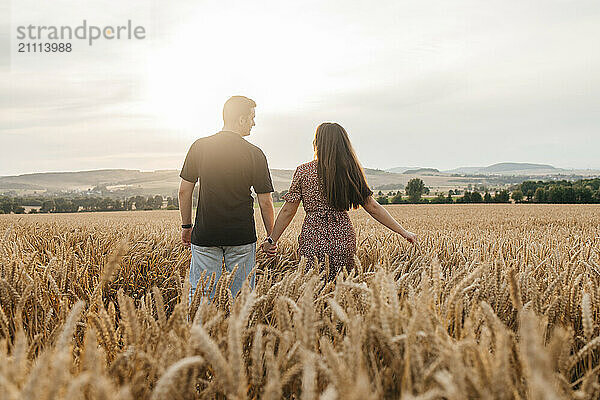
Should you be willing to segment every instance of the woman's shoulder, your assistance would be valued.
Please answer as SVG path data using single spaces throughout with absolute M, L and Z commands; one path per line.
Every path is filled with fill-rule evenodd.
M 317 164 L 317 162 L 316 160 L 312 160 L 312 161 L 305 163 L 302 164 L 297 167 L 297 171 L 300 172 L 308 172 L 316 168 Z

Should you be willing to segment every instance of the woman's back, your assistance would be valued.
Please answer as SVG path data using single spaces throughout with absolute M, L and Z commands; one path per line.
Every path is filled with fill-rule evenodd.
M 331 269 L 329 278 L 333 278 L 337 270 L 342 267 L 352 268 L 354 264 L 354 257 L 356 250 L 356 239 L 353 227 L 347 212 L 337 210 L 329 206 L 323 193 L 322 186 L 317 174 L 317 161 L 312 161 L 301 165 L 297 168 L 289 191 L 283 198 L 289 202 L 302 202 L 306 215 L 299 238 L 299 255 L 307 258 L 308 265 L 312 267 L 315 256 L 321 264 L 325 259 L 325 253 L 329 256 Z
M 337 211 L 327 204 L 327 201 L 323 193 L 323 186 L 318 177 L 317 168 L 317 160 L 303 164 L 297 167 L 292 183 L 288 192 L 284 197 L 288 201 L 297 201 L 302 200 L 303 206 L 306 212 L 322 211 L 326 210 Z

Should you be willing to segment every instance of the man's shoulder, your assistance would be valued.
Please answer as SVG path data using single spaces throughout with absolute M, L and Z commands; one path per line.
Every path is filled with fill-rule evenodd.
M 216 133 L 214 134 L 198 138 L 192 143 L 191 148 L 197 148 L 201 147 L 205 144 L 211 141 L 215 138 L 217 134 Z
M 211 136 L 215 136 L 214 135 L 210 135 L 208 136 L 200 137 L 195 140 L 192 144 L 192 147 L 200 145 L 205 142 L 211 138 Z
M 244 140 L 244 141 L 252 153 L 259 156 L 264 157 L 265 157 L 264 153 L 260 147 L 251 143 L 246 140 Z

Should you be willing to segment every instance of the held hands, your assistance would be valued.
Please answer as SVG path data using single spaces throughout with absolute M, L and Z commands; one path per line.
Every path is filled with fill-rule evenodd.
M 277 244 L 271 244 L 265 239 L 260 246 L 261 249 L 266 253 L 268 257 L 273 257 L 276 255 L 277 251 Z
M 182 228 L 181 234 L 181 238 L 183 245 L 187 247 L 191 247 L 191 240 L 192 228 Z

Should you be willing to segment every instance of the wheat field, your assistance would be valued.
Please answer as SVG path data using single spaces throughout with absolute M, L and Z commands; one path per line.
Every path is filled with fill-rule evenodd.
M 406 228 L 419 234 L 419 247 L 413 247 L 359 211 L 350 212 L 358 238 L 357 268 L 339 272 L 335 283 L 322 280 L 329 266 L 307 271 L 295 253 L 302 216 L 300 212 L 280 242 L 280 253 L 273 261 L 258 255 L 257 286 L 252 292 L 246 287 L 234 301 L 228 289 L 229 275 L 218 281 L 204 275 L 195 298 L 188 304 L 187 269 L 191 252 L 180 244 L 178 211 L 96 213 L 53 215 L 0 215 L 0 398 L 5 399 L 380 399 L 599 399 L 600 333 L 597 322 L 600 309 L 600 205 L 420 205 L 388 207 Z M 201 295 L 216 286 L 214 303 Z

